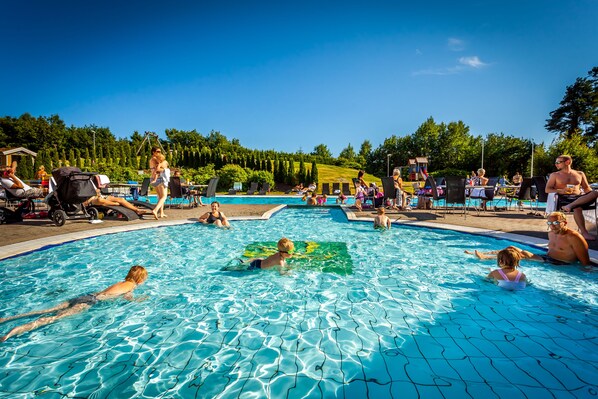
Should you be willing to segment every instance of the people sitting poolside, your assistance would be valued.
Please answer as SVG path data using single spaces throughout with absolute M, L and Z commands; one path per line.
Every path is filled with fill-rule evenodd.
M 317 205 L 323 206 L 327 201 L 327 195 L 325 194 L 322 195 L 317 197 Z
M 0 177 L 0 185 L 10 194 L 15 197 L 24 199 L 29 198 L 41 198 L 45 195 L 41 188 L 33 188 L 26 184 L 14 174 L 17 166 L 16 161 L 10 166 L 6 166 L 2 168 L 2 173 Z
M 51 308 L 21 314 L 4 318 L 0 318 L 0 323 L 6 322 L 20 318 L 36 315 L 55 313 L 55 315 L 51 316 L 42 317 L 28 323 L 15 327 L 7 334 L 0 338 L 1 343 L 12 337 L 55 322 L 62 318 L 80 313 L 87 310 L 98 302 L 116 298 L 121 296 L 128 300 L 133 300 L 132 292 L 147 279 L 147 270 L 142 266 L 137 265 L 131 267 L 124 281 L 116 283 L 105 289 L 95 293 L 83 295 L 61 303 Z
M 566 217 L 562 212 L 552 212 L 548 217 L 546 222 L 549 228 L 548 237 L 548 250 L 547 254 L 538 255 L 515 247 L 508 247 L 513 248 L 520 253 L 521 259 L 528 259 L 547 263 L 559 266 L 574 264 L 578 262 L 584 266 L 596 266 L 596 264 L 590 260 L 588 249 L 588 244 L 581 234 L 568 228 Z M 465 251 L 465 253 L 474 254 L 481 259 L 493 259 L 498 251 L 492 251 L 484 253 L 479 251 Z
M 206 224 L 212 224 L 217 227 L 225 227 L 229 228 L 231 227 L 229 222 L 225 215 L 219 210 L 220 204 L 218 201 L 213 201 L 210 206 L 211 206 L 211 212 L 206 212 L 197 220 L 201 223 Z
M 311 194 L 311 196 L 307 196 L 307 200 L 306 205 L 310 206 L 314 206 L 317 205 L 317 194 L 314 190 Z M 307 193 L 305 194 L 307 195 Z

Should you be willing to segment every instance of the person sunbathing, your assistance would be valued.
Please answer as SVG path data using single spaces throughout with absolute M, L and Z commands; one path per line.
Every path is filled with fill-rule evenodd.
M 102 195 L 99 189 L 96 189 L 97 194 L 89 199 L 82 204 L 85 206 L 121 206 L 131 210 L 135 212 L 140 217 L 149 213 L 142 210 L 136 207 L 125 199 L 120 197 L 116 197 L 111 195 Z
M 116 283 L 105 289 L 95 293 L 83 295 L 61 303 L 51 308 L 21 314 L 4 318 L 0 318 L 0 323 L 30 316 L 43 314 L 56 313 L 52 316 L 41 317 L 31 322 L 15 327 L 7 334 L 0 338 L 1 343 L 12 337 L 55 322 L 60 319 L 83 312 L 98 302 L 116 298 L 121 296 L 128 300 L 133 300 L 132 292 L 141 284 L 146 280 L 148 275 L 146 269 L 142 266 L 136 265 L 131 267 L 124 281 Z

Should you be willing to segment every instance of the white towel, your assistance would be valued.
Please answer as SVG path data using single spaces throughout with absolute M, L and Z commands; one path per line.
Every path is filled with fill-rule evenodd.
M 548 193 L 547 196 L 547 200 L 546 204 L 545 213 L 546 216 L 555 211 L 556 209 L 556 193 Z

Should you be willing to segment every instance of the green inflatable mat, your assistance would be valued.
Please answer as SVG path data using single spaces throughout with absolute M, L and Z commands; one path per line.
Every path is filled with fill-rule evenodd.
M 287 260 L 287 265 L 294 269 L 305 269 L 318 271 L 328 273 L 335 273 L 341 275 L 347 275 L 352 274 L 353 264 L 345 242 L 325 242 L 303 241 L 294 241 L 295 248 L 293 252 L 293 256 Z M 277 242 L 256 242 L 248 244 L 243 254 L 244 258 L 265 258 L 277 252 Z

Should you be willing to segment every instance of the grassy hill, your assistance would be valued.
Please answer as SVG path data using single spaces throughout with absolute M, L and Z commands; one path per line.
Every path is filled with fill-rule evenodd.
M 358 173 L 357 169 L 348 168 L 330 165 L 317 164 L 319 184 L 324 183 L 347 182 L 352 183 L 352 178 L 356 178 Z M 369 183 L 372 182 L 376 183 L 379 186 L 381 186 L 381 181 L 380 179 L 366 173 L 364 176 L 364 180 Z
M 352 178 L 357 177 L 358 170 L 356 169 L 342 167 L 330 165 L 317 164 L 319 184 L 321 188 L 321 183 L 347 182 L 352 183 Z M 372 175 L 366 173 L 364 176 L 364 180 L 369 183 L 373 182 L 380 187 L 383 187 L 380 179 Z M 413 183 L 404 181 L 403 186 L 405 191 L 412 194 L 413 192 Z M 349 184 L 353 193 L 354 191 L 353 184 Z

